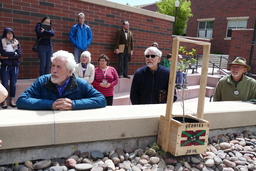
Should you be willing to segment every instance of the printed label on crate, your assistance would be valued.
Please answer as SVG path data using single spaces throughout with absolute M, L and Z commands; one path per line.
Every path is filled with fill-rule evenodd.
M 198 130 L 194 131 L 182 131 L 181 138 L 182 136 L 183 140 L 180 141 L 180 146 L 182 147 L 187 146 L 191 146 L 195 145 L 193 146 L 204 145 L 205 143 L 205 137 L 201 137 L 206 135 L 206 130 Z M 185 137 L 187 139 L 184 139 Z

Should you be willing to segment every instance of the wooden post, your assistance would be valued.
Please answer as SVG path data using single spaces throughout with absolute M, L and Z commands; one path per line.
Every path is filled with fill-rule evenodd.
M 166 113 L 164 121 L 164 127 L 162 147 L 163 150 L 168 151 L 168 147 L 170 136 L 169 138 L 170 126 L 170 121 L 172 117 L 173 100 L 174 94 L 174 89 L 176 77 L 176 72 L 178 56 L 179 48 L 179 42 L 178 37 L 174 37 L 176 38 L 173 38 L 172 57 L 172 61 L 170 73 L 169 79 L 168 94 L 167 102 Z
M 204 45 L 203 55 L 202 64 L 201 76 L 200 83 L 200 88 L 198 101 L 197 112 L 197 118 L 203 118 L 204 107 L 205 99 L 206 89 L 207 83 L 207 79 L 203 79 L 206 78 L 207 78 L 208 72 L 209 55 L 210 53 L 210 45 Z

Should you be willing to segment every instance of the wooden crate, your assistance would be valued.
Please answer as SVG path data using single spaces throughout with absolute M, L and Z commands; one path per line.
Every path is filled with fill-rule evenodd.
M 210 43 L 206 42 L 190 40 L 179 37 L 175 37 L 173 40 L 172 53 L 172 65 L 170 74 L 168 92 L 168 96 L 165 116 L 160 116 L 158 135 L 157 143 L 162 147 L 162 149 L 171 153 L 175 156 L 186 155 L 198 154 L 206 151 L 208 142 L 209 128 L 209 122 L 203 119 L 203 116 L 206 88 L 207 83 L 208 67 L 210 52 Z M 186 42 L 204 46 L 202 68 L 200 83 L 200 88 L 198 102 L 197 111 L 197 115 L 196 117 L 188 115 L 184 116 L 189 120 L 184 123 L 180 120 L 173 119 L 176 117 L 183 117 L 181 116 L 172 115 L 173 100 L 176 75 L 177 62 L 179 46 L 180 42 Z M 191 119 L 194 122 L 190 122 Z

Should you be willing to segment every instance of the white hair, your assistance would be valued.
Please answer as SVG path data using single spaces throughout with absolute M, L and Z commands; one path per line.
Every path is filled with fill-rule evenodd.
M 80 12 L 78 15 L 78 19 L 80 16 L 84 16 L 85 17 L 84 13 Z
M 84 56 L 88 58 L 88 63 L 91 63 L 91 53 L 89 51 L 85 51 L 81 54 L 80 58 L 82 58 Z
M 156 47 L 150 46 L 152 47 L 149 47 L 145 50 L 144 55 L 148 55 L 148 53 L 151 53 L 149 52 L 154 53 L 158 56 L 161 57 L 162 56 L 162 52 Z
M 60 50 L 56 52 L 55 52 L 51 58 L 51 63 L 55 58 L 59 57 L 63 57 L 62 58 L 66 59 L 67 63 L 66 61 L 66 68 L 69 72 L 71 69 L 72 73 L 73 73 L 75 69 L 76 65 L 76 63 L 74 59 L 74 55 L 73 54 L 68 52 L 69 51 Z

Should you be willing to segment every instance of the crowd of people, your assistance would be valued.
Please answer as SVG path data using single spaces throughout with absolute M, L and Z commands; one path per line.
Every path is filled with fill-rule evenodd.
M 1 78 L 2 84 L 6 91 L 8 90 L 8 80 L 10 80 L 9 90 L 10 102 L 10 106 L 25 109 L 57 109 L 62 110 L 79 109 L 101 107 L 113 104 L 114 88 L 118 83 L 120 77 L 128 78 L 128 64 L 131 60 L 134 50 L 133 35 L 130 29 L 130 25 L 128 21 L 123 21 L 122 26 L 116 33 L 114 51 L 118 58 L 117 72 L 110 64 L 109 58 L 104 54 L 100 55 L 98 59 L 99 67 L 95 67 L 91 62 L 92 58 L 88 48 L 93 39 L 93 34 L 91 29 L 85 22 L 85 15 L 82 13 L 78 13 L 78 23 L 71 28 L 69 35 L 69 40 L 74 46 L 74 50 L 73 54 L 62 50 L 53 53 L 52 41 L 51 38 L 55 35 L 50 17 L 45 17 L 35 25 L 36 36 L 39 43 L 37 52 L 40 63 L 39 72 L 40 77 L 18 98 L 16 106 L 15 100 L 16 90 L 16 84 L 18 76 L 21 53 L 21 49 L 20 44 L 11 28 L 4 29 L 0 43 Z M 168 93 L 168 83 L 172 61 L 172 53 L 167 54 L 167 57 L 161 60 L 162 53 L 157 42 L 153 42 L 151 46 L 144 51 L 146 66 L 137 69 L 133 77 L 130 94 L 130 99 L 132 104 L 147 104 L 166 103 L 166 99 L 161 99 L 162 95 Z M 231 68 L 231 75 L 223 78 L 218 82 L 214 96 L 214 101 L 241 100 L 245 101 L 252 99 L 256 99 L 255 84 L 256 84 L 254 79 L 244 75 L 250 68 L 246 63 L 245 58 L 238 57 L 230 64 Z M 176 76 L 176 84 L 175 89 L 186 88 L 187 80 L 186 72 L 177 67 Z M 2 96 L 2 109 L 8 108 L 7 97 Z M 177 66 L 182 65 L 182 55 L 178 55 Z M 173 101 L 177 101 L 176 90 L 175 91 Z M 95 97 L 100 99 L 95 101 Z
M 28 89 L 23 92 L 17 100 L 15 104 L 16 84 L 18 76 L 21 53 L 21 49 L 20 44 L 11 28 L 4 28 L 0 45 L 1 79 L 0 90 L 0 101 L 3 109 L 8 109 L 7 98 L 9 93 L 10 98 L 10 106 L 20 109 L 39 110 L 67 110 L 90 109 L 103 107 L 113 104 L 114 88 L 118 83 L 122 76 L 129 79 L 128 72 L 128 65 L 134 52 L 133 35 L 129 28 L 129 21 L 123 21 L 121 29 L 116 32 L 114 52 L 118 57 L 118 71 L 110 65 L 110 59 L 105 54 L 101 54 L 98 58 L 98 68 L 91 63 L 92 58 L 88 48 L 94 38 L 90 27 L 84 23 L 86 16 L 82 13 L 78 13 L 78 23 L 71 28 L 69 35 L 69 40 L 74 46 L 74 50 L 73 54 L 66 51 L 60 50 L 53 53 L 52 40 L 54 33 L 50 17 L 44 17 L 41 22 L 37 23 L 35 27 L 35 31 L 39 42 L 37 54 L 40 62 L 39 76 L 36 80 Z M 159 49 L 158 43 L 154 42 L 151 46 L 146 49 L 144 53 L 144 57 L 146 65 L 136 70 L 133 77 L 130 93 L 130 100 L 133 105 L 166 103 L 171 65 L 172 65 L 172 53 L 167 54 L 167 58 L 161 60 L 162 53 Z M 217 84 L 214 96 L 214 101 L 247 101 L 251 99 L 256 99 L 256 80 L 244 74 L 251 69 L 249 68 L 244 57 L 237 57 L 233 62 L 228 64 L 231 68 L 231 75 L 223 77 Z M 177 69 L 176 74 L 176 87 L 174 91 L 173 103 L 177 100 L 176 89 L 181 89 L 187 83 L 186 74 L 183 70 Z M 182 56 L 179 54 L 177 64 L 181 65 Z M 10 79 L 9 92 L 8 91 L 8 80 Z M 0 148 L 2 142 L 0 139 Z

